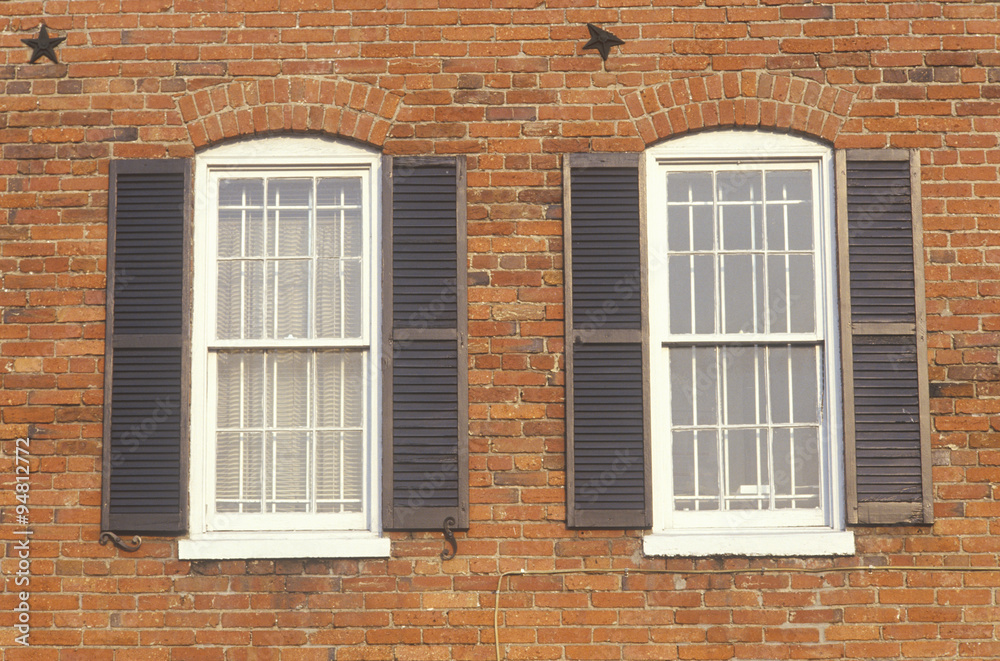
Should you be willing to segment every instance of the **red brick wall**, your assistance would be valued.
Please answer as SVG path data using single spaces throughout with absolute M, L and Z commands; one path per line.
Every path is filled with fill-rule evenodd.
M 502 655 L 510 659 L 1000 658 L 1000 571 L 998 567 L 1000 495 L 1000 220 L 998 173 L 1000 117 L 1000 4 L 975 0 L 492 0 L 9 0 L 0 4 L 0 266 L 2 270 L 0 345 L 0 482 L 5 540 L 13 539 L 15 438 L 32 437 L 31 648 L 16 644 L 15 543 L 5 543 L 0 618 L 3 661 L 493 659 L 494 590 L 501 571 L 645 568 L 668 573 L 571 573 L 505 578 L 499 612 Z M 172 540 L 151 538 L 134 555 L 98 545 L 108 159 L 194 155 L 197 148 L 235 136 L 278 131 L 318 131 L 368 142 L 392 154 L 464 154 L 469 166 L 471 529 L 459 537 L 459 556 L 442 563 L 440 534 L 394 534 L 391 560 L 180 562 Z M 668 560 L 643 557 L 639 531 L 567 531 L 564 522 L 561 162 L 566 152 L 639 151 L 660 139 L 704 126 L 761 125 L 817 136 L 839 147 L 907 147 L 921 150 L 937 521 L 932 527 L 856 529 L 858 556 L 833 560 Z M 66 41 L 57 50 L 61 64 L 26 64 L 30 51 L 19 40 L 35 36 L 40 20 Z M 627 42 L 604 63 L 595 51 L 581 51 L 588 21 L 610 29 Z M 837 569 L 898 564 L 916 569 Z

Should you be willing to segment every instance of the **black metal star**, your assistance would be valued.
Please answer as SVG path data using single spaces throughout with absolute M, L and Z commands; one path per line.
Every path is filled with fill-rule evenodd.
M 22 39 L 21 41 L 32 48 L 33 50 L 29 63 L 34 63 L 43 55 L 50 59 L 54 63 L 58 63 L 55 48 L 65 40 L 65 37 L 50 37 L 47 30 L 46 26 L 42 23 L 38 38 L 32 39 Z
M 623 45 L 625 42 L 613 34 L 588 22 L 587 26 L 591 36 L 590 40 L 583 47 L 584 50 L 591 49 L 597 49 L 601 55 L 603 60 L 606 61 L 610 53 L 611 47 L 618 45 Z

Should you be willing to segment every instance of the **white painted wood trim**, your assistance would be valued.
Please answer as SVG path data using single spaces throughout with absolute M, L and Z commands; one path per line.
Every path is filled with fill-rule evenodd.
M 646 535 L 643 539 L 643 549 L 646 556 L 702 557 L 717 556 L 762 556 L 785 557 L 830 556 L 855 555 L 854 531 L 841 531 L 825 528 L 821 529 L 782 529 L 698 531 L 671 530 L 667 533 Z
M 390 556 L 390 542 L 388 538 L 362 534 L 314 533 L 283 533 L 269 534 L 255 532 L 251 533 L 218 533 L 193 537 L 178 540 L 178 555 L 181 560 L 275 559 L 286 558 L 386 558 Z

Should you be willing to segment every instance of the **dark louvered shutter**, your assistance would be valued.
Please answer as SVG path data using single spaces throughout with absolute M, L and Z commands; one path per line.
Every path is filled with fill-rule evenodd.
M 650 435 L 647 323 L 646 310 L 645 244 L 640 205 L 639 158 L 638 154 L 575 154 L 568 156 L 564 168 L 567 394 L 567 519 L 570 527 L 646 528 L 651 526 Z
M 931 523 L 928 386 L 924 300 L 922 229 L 920 212 L 919 165 L 915 155 L 899 150 L 853 150 L 838 154 L 839 201 L 838 238 L 840 244 L 841 316 L 844 387 L 848 522 L 866 524 Z
M 468 528 L 468 405 L 465 160 L 452 158 L 386 157 L 385 167 L 383 295 L 384 303 L 383 499 L 385 528 L 405 530 L 441 530 L 448 516 L 456 520 L 451 528 Z
M 184 358 L 188 300 L 184 281 L 190 164 L 189 160 L 121 160 L 110 163 L 105 372 L 104 453 L 102 526 L 105 530 L 134 533 L 182 533 L 186 528 L 186 399 Z

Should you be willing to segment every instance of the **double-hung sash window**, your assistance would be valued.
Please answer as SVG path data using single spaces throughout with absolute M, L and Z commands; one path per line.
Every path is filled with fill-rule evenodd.
M 292 172 L 210 172 L 208 197 L 217 204 L 208 210 L 215 227 L 209 288 L 214 284 L 214 306 L 208 296 L 208 310 L 214 309 L 215 330 L 206 345 L 209 370 L 208 417 L 214 451 L 208 451 L 209 464 L 214 464 L 213 529 L 286 527 L 294 521 L 300 527 L 364 528 L 371 461 L 366 449 L 369 432 L 370 314 L 366 285 L 370 286 L 370 172 L 345 168 L 341 170 L 296 170 Z
M 193 339 L 192 538 L 260 533 L 264 531 L 352 531 L 372 535 L 378 532 L 377 407 L 379 388 L 377 329 L 378 272 L 377 237 L 379 157 L 358 148 L 327 142 L 280 139 L 268 141 L 268 154 L 243 154 L 240 143 L 213 150 L 198 158 L 195 224 L 195 309 Z
M 832 155 L 830 150 L 772 136 L 753 135 L 737 157 L 711 154 L 692 159 L 695 148 L 652 150 L 648 178 L 651 311 L 654 456 L 663 479 L 654 485 L 657 521 L 664 528 L 679 529 L 805 526 L 838 526 L 841 493 L 838 432 L 839 388 L 835 335 L 836 303 L 831 207 Z

